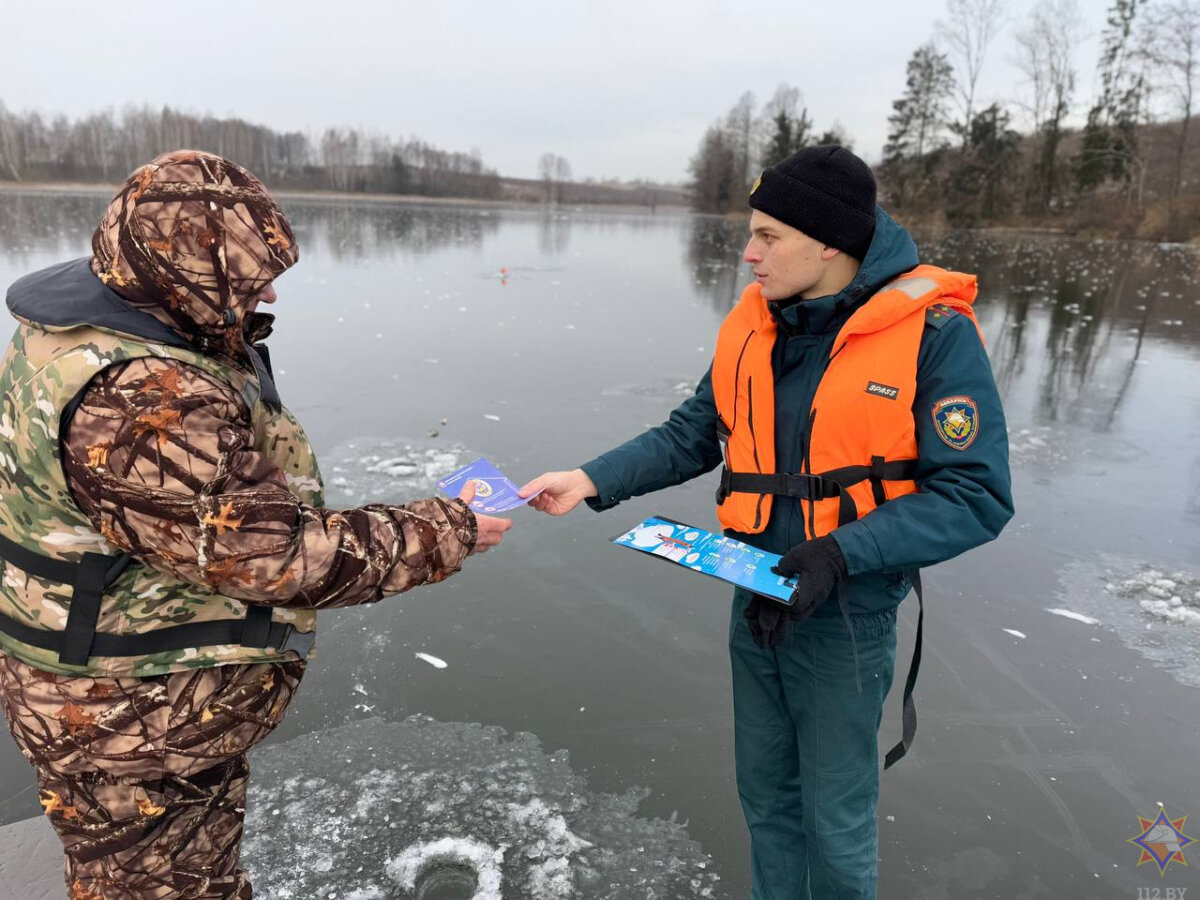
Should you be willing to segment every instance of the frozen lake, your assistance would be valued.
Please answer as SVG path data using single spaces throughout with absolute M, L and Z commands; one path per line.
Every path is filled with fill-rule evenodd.
M 978 311 L 1010 422 L 1017 516 L 997 543 L 929 571 L 926 653 L 917 695 L 922 719 L 914 752 L 884 778 L 880 808 L 882 898 L 1137 897 L 1137 887 L 1197 886 L 1197 867 L 1137 868 L 1139 817 L 1200 815 L 1200 378 L 1200 250 L 1029 235 L 952 234 L 920 240 L 926 261 L 981 274 Z M 319 651 L 286 723 L 255 758 L 246 858 L 264 897 L 358 900 L 411 895 L 424 859 L 458 859 L 505 897 L 745 897 L 748 887 L 748 846 L 734 785 L 727 652 L 729 593 L 717 583 L 622 555 L 607 540 L 652 512 L 712 527 L 713 475 L 598 515 L 584 509 L 557 521 L 519 509 L 506 544 L 446 582 L 366 608 L 322 613 Z M 271 350 L 281 394 L 317 445 L 332 506 L 428 496 L 454 467 L 485 454 L 518 482 L 549 468 L 570 468 L 666 417 L 709 365 L 717 327 L 748 276 L 739 258 L 745 224 L 692 216 L 286 201 L 301 248 L 301 264 L 281 278 Z M 0 193 L 0 282 L 85 251 L 105 198 Z M 32 774 L 8 739 L 0 740 L 0 827 L 39 813 Z M 904 605 L 898 677 L 907 665 L 916 606 Z M 884 718 L 883 746 L 899 737 L 896 696 Z

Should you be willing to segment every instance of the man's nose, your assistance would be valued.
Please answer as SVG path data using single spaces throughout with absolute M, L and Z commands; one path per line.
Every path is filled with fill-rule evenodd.
M 761 255 L 757 250 L 754 244 L 753 239 L 746 244 L 743 254 L 744 261 L 751 264 L 755 264 L 761 260 Z

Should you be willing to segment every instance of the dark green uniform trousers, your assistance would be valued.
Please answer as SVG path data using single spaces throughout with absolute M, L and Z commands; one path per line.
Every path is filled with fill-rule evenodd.
M 878 733 L 883 704 L 893 678 L 896 644 L 896 610 L 852 616 L 862 689 L 857 690 L 852 642 L 842 617 L 814 618 L 794 628 L 779 646 L 769 650 L 756 646 L 743 615 L 744 601 L 734 600 L 729 637 L 734 699 L 736 774 L 739 795 L 751 837 L 753 900 L 870 900 L 875 897 L 877 878 L 876 810 L 879 791 Z

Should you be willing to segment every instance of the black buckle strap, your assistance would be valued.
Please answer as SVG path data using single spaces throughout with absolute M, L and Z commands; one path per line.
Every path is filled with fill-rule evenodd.
M 270 622 L 264 639 L 254 645 L 244 644 L 245 626 L 247 619 L 234 619 L 188 623 L 136 634 L 115 634 L 96 632 L 91 640 L 90 655 L 97 657 L 133 657 L 192 648 L 227 644 L 296 652 L 301 659 L 307 656 L 315 642 L 315 631 L 301 632 L 290 623 Z M 23 643 L 61 654 L 65 633 L 36 628 L 0 612 L 0 631 Z M 269 615 L 269 608 L 254 606 L 251 610 L 263 610 Z
M 732 472 L 723 467 L 717 502 L 722 502 L 730 493 L 737 492 L 757 494 L 770 494 L 814 501 L 829 499 L 840 495 L 843 491 L 839 484 L 829 479 L 814 475 L 791 473 L 760 474 L 756 473 Z
M 227 644 L 295 652 L 304 659 L 315 643 L 315 632 L 301 632 L 289 623 L 273 622 L 271 607 L 250 604 L 245 618 L 186 623 L 135 634 L 113 634 L 95 631 L 104 591 L 115 582 L 134 560 L 125 553 L 114 556 L 86 552 L 78 562 L 55 559 L 30 550 L 0 535 L 0 560 L 38 578 L 72 586 L 73 590 L 65 629 L 61 632 L 34 627 L 0 612 L 0 630 L 23 643 L 58 653 L 63 665 L 84 666 L 90 657 L 132 657 L 191 648 Z
M 847 487 L 872 478 L 884 481 L 913 480 L 916 475 L 917 459 L 906 459 L 887 461 L 880 457 L 872 457 L 872 464 L 849 466 L 823 472 L 820 476 L 842 486 Z

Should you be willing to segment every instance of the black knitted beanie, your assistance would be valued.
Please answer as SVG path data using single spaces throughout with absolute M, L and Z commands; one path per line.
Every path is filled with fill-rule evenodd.
M 852 152 L 838 145 L 823 145 L 802 149 L 763 172 L 751 190 L 749 205 L 823 243 L 841 250 L 861 261 L 869 248 L 875 229 L 876 183 L 870 168 Z

